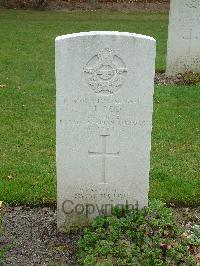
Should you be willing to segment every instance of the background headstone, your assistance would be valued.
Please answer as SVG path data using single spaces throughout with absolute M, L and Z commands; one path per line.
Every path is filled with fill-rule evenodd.
M 190 71 L 196 72 L 200 72 L 200 0 L 171 0 L 170 9 L 169 25 L 168 34 L 168 42 L 167 63 L 167 67 L 166 72 L 168 76 L 173 75 Z
M 111 207 L 120 204 L 125 205 L 130 204 L 134 206 L 145 207 L 148 203 L 149 176 L 152 118 L 152 114 L 156 41 L 150 37 L 128 33 L 112 32 L 89 32 L 56 37 L 56 74 L 57 96 L 57 172 L 58 212 L 58 225 L 60 229 L 66 231 L 75 226 L 83 224 L 98 214 L 107 214 L 111 211 Z

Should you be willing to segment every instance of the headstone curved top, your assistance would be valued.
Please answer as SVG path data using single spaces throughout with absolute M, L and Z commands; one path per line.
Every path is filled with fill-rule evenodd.
M 58 211 L 58 226 L 63 230 L 67 230 L 77 224 L 83 223 L 97 215 L 110 213 L 111 207 L 121 204 L 136 204 L 140 207 L 146 206 L 148 202 L 148 183 L 150 160 L 152 117 L 156 43 L 153 38 L 137 34 L 120 32 L 85 32 L 56 37 L 56 76 L 57 98 L 57 171 Z
M 170 7 L 169 25 L 168 32 L 167 64 L 166 72 L 168 76 L 169 76 L 190 71 L 196 72 L 200 72 L 200 0 L 171 0 Z

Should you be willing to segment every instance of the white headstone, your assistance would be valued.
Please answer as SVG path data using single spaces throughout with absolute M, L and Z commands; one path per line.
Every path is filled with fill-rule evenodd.
M 148 203 L 149 176 L 152 118 L 152 111 L 155 63 L 155 51 L 156 43 L 153 38 L 136 34 L 116 32 L 88 32 L 56 37 L 56 74 L 57 96 L 57 159 L 58 225 L 61 230 L 68 230 L 72 227 L 85 223 L 92 218 L 100 214 L 109 214 L 112 206 L 130 204 L 144 208 Z
M 196 72 L 200 72 L 200 0 L 171 0 L 170 9 L 168 41 L 167 64 L 166 72 L 168 76 L 191 71 Z

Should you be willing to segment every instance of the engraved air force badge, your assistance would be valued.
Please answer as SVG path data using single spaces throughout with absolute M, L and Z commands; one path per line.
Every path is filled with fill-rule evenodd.
M 119 90 L 120 87 L 123 83 L 125 79 L 127 73 L 127 69 L 124 62 L 123 62 L 121 58 L 113 53 L 112 49 L 106 48 L 102 50 L 98 53 L 98 54 L 94 56 L 89 60 L 84 69 L 84 71 L 88 85 L 95 93 L 99 94 L 103 94 L 107 95 L 112 94 Z

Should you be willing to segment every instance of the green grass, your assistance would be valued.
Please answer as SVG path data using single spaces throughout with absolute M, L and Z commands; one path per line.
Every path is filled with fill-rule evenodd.
M 151 185 L 150 196 L 154 198 L 162 199 L 166 202 L 173 202 L 186 205 L 200 205 L 200 170 L 199 160 L 200 154 L 199 123 L 200 111 L 199 107 L 200 103 L 200 87 L 196 86 L 177 86 L 171 87 L 157 86 L 155 90 L 154 105 L 154 110 L 153 129 L 151 170 L 150 177 L 151 175 L 150 184 Z
M 112 30 L 136 32 L 152 36 L 157 39 L 157 60 L 156 65 L 158 70 L 163 70 L 165 66 L 167 27 L 168 18 L 167 14 L 135 12 L 126 13 L 102 11 L 94 12 L 46 12 L 14 10 L 0 10 L 0 85 L 7 85 L 0 88 L 0 121 L 1 125 L 0 136 L 0 199 L 12 204 L 30 204 L 55 203 L 56 195 L 55 150 L 55 89 L 54 66 L 54 40 L 56 36 L 73 32 L 96 30 Z M 165 87 L 159 86 L 155 88 L 154 122 L 151 173 L 151 187 L 150 196 L 160 198 L 167 202 L 195 205 L 200 203 L 200 180 L 198 176 L 198 155 L 199 151 L 198 140 L 199 99 L 200 95 L 198 87 Z M 9 180 L 8 176 L 13 176 Z

